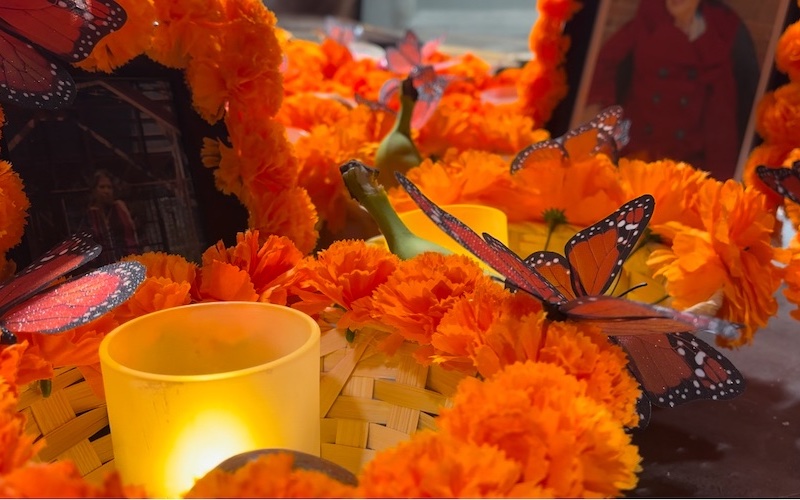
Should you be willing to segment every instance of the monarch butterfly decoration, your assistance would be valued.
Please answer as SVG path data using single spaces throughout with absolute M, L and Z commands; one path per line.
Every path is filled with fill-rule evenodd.
M 623 119 L 623 109 L 619 106 L 611 106 L 601 111 L 591 120 L 571 130 L 559 137 L 535 143 L 521 150 L 512 161 L 511 166 L 512 174 L 522 169 L 531 168 L 536 164 L 543 161 L 558 161 L 564 163 L 571 160 L 578 161 L 603 152 L 616 164 L 619 156 L 619 150 L 627 144 L 629 139 L 630 120 Z
M 64 63 L 77 63 L 87 58 L 93 49 L 102 38 L 122 27 L 126 20 L 126 15 L 122 7 L 112 0 L 0 0 L 0 101 L 27 107 L 54 110 L 70 104 L 76 95 L 76 87 L 70 74 L 65 68 Z
M 52 334 L 69 330 L 98 318 L 130 298 L 145 278 L 145 267 L 137 262 L 121 262 L 107 265 L 62 283 L 53 285 L 54 281 L 92 260 L 100 254 L 101 249 L 86 232 L 73 236 L 54 247 L 15 276 L 0 285 L 0 344 L 12 344 L 16 342 L 16 333 L 29 333 Z
M 721 319 L 629 300 L 619 297 L 604 295 L 617 280 L 625 260 L 631 253 L 653 214 L 656 203 L 651 195 L 643 195 L 625 204 L 613 213 L 589 227 L 578 232 L 565 246 L 565 256 L 549 251 L 535 252 L 523 260 L 501 242 L 487 233 L 481 237 L 460 221 L 436 205 L 399 171 L 396 178 L 415 202 L 435 224 L 473 254 L 503 276 L 511 287 L 529 293 L 542 302 L 548 319 L 554 321 L 572 321 L 595 326 L 628 353 L 630 370 L 639 382 L 648 401 L 659 407 L 672 407 L 699 399 L 730 399 L 742 393 L 745 386 L 744 378 L 731 362 L 715 349 L 691 333 L 701 330 L 729 338 L 736 338 L 742 326 Z M 639 404 L 640 417 L 647 418 L 649 404 Z
M 421 128 L 432 116 L 448 85 L 455 77 L 448 75 L 437 74 L 437 69 L 452 63 L 448 62 L 441 65 L 435 65 L 425 64 L 426 52 L 434 52 L 439 43 L 440 39 L 433 40 L 433 45 L 423 45 L 413 31 L 407 30 L 404 37 L 396 47 L 390 47 L 386 49 L 386 65 L 389 70 L 410 77 L 415 88 L 419 94 L 411 119 L 411 126 L 416 129 Z M 399 92 L 402 80 L 393 78 L 386 81 L 379 91 L 379 102 L 386 106 Z
M 756 174 L 763 183 L 778 194 L 796 203 L 800 203 L 800 160 L 793 162 L 792 167 L 770 167 L 762 165 L 756 167 Z

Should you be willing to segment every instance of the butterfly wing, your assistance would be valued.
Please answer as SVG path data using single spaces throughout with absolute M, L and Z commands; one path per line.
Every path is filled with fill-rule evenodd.
M 519 152 L 511 162 L 510 171 L 513 174 L 522 169 L 533 168 L 536 164 L 544 162 L 555 162 L 564 163 L 570 158 L 563 146 L 562 142 L 555 139 L 550 139 L 535 143 L 525 148 Z
M 760 180 L 771 189 L 780 195 L 796 203 L 800 203 L 800 161 L 793 163 L 792 168 L 779 167 L 775 168 L 761 165 L 756 168 L 756 173 Z
M 351 20 L 332 16 L 326 16 L 323 21 L 323 28 L 327 37 L 346 47 L 357 40 L 363 35 L 364 29 L 363 25 Z
M 441 229 L 474 255 L 506 278 L 513 286 L 520 288 L 541 300 L 549 300 L 558 295 L 556 290 L 501 242 L 487 234 L 482 238 L 470 228 L 458 219 L 439 207 L 428 198 L 402 173 L 396 171 L 395 176 L 400 184 L 423 212 Z
M 559 291 L 565 301 L 570 300 L 575 298 L 570 278 L 571 272 L 567 264 L 565 257 L 555 252 L 547 251 L 534 252 L 524 260 L 526 265 L 533 268 L 549 283 Z
M 653 214 L 655 207 L 654 198 L 650 195 L 643 195 L 621 206 L 617 211 L 597 223 L 578 232 L 565 246 L 565 254 L 571 270 L 570 276 L 575 296 L 603 295 L 618 278 L 624 262 L 630 254 L 642 234 Z
M 81 325 L 96 319 L 125 301 L 132 295 L 145 277 L 145 267 L 137 262 L 123 262 L 107 265 L 47 290 L 23 302 L 3 316 L 2 325 L 6 330 L 16 333 L 26 332 L 37 333 L 58 333 Z
M 611 106 L 601 111 L 591 120 L 569 131 L 560 138 L 571 160 L 580 160 L 604 152 L 615 164 L 618 159 L 618 149 L 628 143 L 628 132 L 630 124 L 629 120 L 623 120 L 623 109 L 619 106 Z
M 452 77 L 444 75 L 438 75 L 432 66 L 421 66 L 416 68 L 411 72 L 413 84 L 418 93 L 418 98 L 415 104 L 411 120 L 411 126 L 416 129 L 419 129 L 428 121 L 435 111 Z
M 44 109 L 56 109 L 70 103 L 76 92 L 72 77 L 63 67 L 50 61 L 32 45 L 40 47 L 70 63 L 79 62 L 87 58 L 92 50 L 103 37 L 120 28 L 126 20 L 125 12 L 114 0 L 63 0 L 56 2 L 48 0 L 3 0 L 0 6 L 0 101 Z
M 668 333 L 678 331 L 704 331 L 730 339 L 738 338 L 742 326 L 719 318 L 677 310 L 667 307 L 628 300 L 620 297 L 604 296 L 588 296 L 575 299 L 561 305 L 558 310 L 569 318 L 594 325 L 610 336 L 633 336 L 654 333 Z
M 605 153 L 615 164 L 618 159 L 618 150 L 627 144 L 630 121 L 622 118 L 623 112 L 621 106 L 612 106 L 603 110 L 591 120 L 569 131 L 560 137 L 536 143 L 520 151 L 511 163 L 511 170 L 512 174 L 523 168 L 527 168 L 537 163 L 545 161 L 557 161 L 566 162 L 566 160 L 580 161 L 600 153 Z
M 394 47 L 390 47 L 386 49 L 386 59 L 388 69 L 398 74 L 407 75 L 417 66 L 422 64 L 421 44 L 416 34 L 412 30 L 407 30 L 402 40 Z
M 29 44 L 0 30 L 0 100 L 7 103 L 46 109 L 55 109 L 68 104 L 75 98 L 76 90 L 72 77 L 65 69 L 49 61 Z
M 55 246 L 12 278 L 4 283 L 0 284 L 0 315 L 3 315 L 11 308 L 50 285 L 55 280 L 97 257 L 101 251 L 101 247 L 92 240 L 90 235 L 84 232 L 75 235 Z
M 78 62 L 88 57 L 95 45 L 105 36 L 122 27 L 126 19 L 125 10 L 113 0 L 60 0 L 56 2 L 49 0 L 4 0 L 0 6 L 0 18 L 5 29 L 14 33 L 60 57 L 70 63 Z
M 631 361 L 629 368 L 640 383 L 645 394 L 652 403 L 660 407 L 672 407 L 695 400 L 704 399 L 720 400 L 734 398 L 745 390 L 745 381 L 743 376 L 730 361 L 708 344 L 687 332 L 666 334 L 646 334 L 642 335 L 613 337 L 612 340 L 626 351 Z
M 380 104 L 388 108 L 390 102 L 395 96 L 399 94 L 400 89 L 401 85 L 401 80 L 394 78 L 385 81 L 379 90 L 378 101 Z

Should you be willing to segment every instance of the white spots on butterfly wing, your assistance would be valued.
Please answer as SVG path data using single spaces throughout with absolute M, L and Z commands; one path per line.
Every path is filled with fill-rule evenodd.
M 702 366 L 705 362 L 707 355 L 704 351 L 700 351 L 695 354 L 694 361 L 697 366 Z
M 704 370 L 701 368 L 696 368 L 694 371 L 695 376 L 699 377 L 700 378 L 705 378 L 706 376 L 705 370 Z

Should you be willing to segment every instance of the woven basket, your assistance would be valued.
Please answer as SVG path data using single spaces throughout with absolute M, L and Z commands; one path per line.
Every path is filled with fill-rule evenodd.
M 422 366 L 413 359 L 410 346 L 404 346 L 393 357 L 387 357 L 367 341 L 348 344 L 342 331 L 332 329 L 324 332 L 321 339 L 321 456 L 357 473 L 374 455 L 376 451 L 392 446 L 406 439 L 418 429 L 434 428 L 433 419 L 441 407 L 450 407 L 450 397 L 462 375 L 439 368 Z M 56 369 L 51 396 L 43 398 L 38 382 L 26 386 L 21 393 L 18 408 L 26 417 L 26 432 L 47 443 L 35 459 L 45 462 L 67 459 L 74 461 L 82 474 L 91 482 L 100 483 L 107 472 L 114 470 L 113 452 L 105 403 L 94 394 L 77 368 Z
M 56 369 L 52 383 L 52 391 L 49 397 L 43 397 L 38 382 L 30 384 L 21 391 L 18 407 L 19 411 L 26 416 L 26 434 L 45 439 L 45 447 L 41 449 L 36 459 L 45 462 L 68 459 L 73 461 L 82 475 L 92 482 L 99 484 L 107 472 L 113 469 L 113 454 L 105 402 L 96 396 L 76 367 Z
M 354 344 L 348 345 L 343 331 L 333 329 L 323 332 L 321 340 L 321 456 L 338 464 L 356 474 L 377 452 L 407 439 L 419 429 L 435 428 L 434 418 L 442 407 L 449 407 L 457 385 L 464 375 L 435 366 L 422 366 L 413 358 L 411 345 L 405 345 L 390 357 L 379 351 L 370 340 L 369 334 L 362 331 Z

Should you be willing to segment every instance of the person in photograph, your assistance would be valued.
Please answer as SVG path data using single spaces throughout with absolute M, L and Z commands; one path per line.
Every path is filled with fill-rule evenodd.
M 623 155 L 651 161 L 666 158 L 687 162 L 721 180 L 733 177 L 758 82 L 759 67 L 752 37 L 739 16 L 723 2 L 712 0 L 641 0 L 634 17 L 609 38 L 600 49 L 592 82 L 587 99 L 586 116 L 593 116 L 601 109 L 612 104 L 621 104 L 631 122 L 630 141 Z
M 89 231 L 95 239 L 103 248 L 102 252 L 95 262 L 99 265 L 115 262 L 125 256 L 140 252 L 140 247 L 134 221 L 125 202 L 116 197 L 113 178 L 107 170 L 99 170 L 94 173 L 90 190 L 90 201 L 85 219 L 81 226 Z

